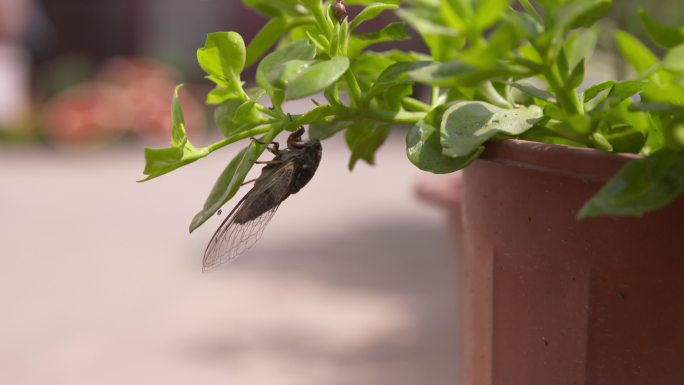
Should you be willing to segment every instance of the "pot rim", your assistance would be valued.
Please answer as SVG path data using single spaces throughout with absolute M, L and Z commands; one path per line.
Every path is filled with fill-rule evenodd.
M 589 148 L 583 148 L 529 141 L 517 139 L 508 139 L 496 142 L 491 141 L 486 144 L 486 149 L 478 160 L 495 162 L 552 174 L 563 175 L 580 179 L 604 182 L 610 179 L 628 162 L 642 157 L 634 154 L 612 153 Z

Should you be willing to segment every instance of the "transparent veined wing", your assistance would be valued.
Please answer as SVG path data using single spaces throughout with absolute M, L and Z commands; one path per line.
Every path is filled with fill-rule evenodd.
M 269 175 L 268 179 L 257 181 L 255 185 L 237 205 L 215 233 L 206 248 L 203 260 L 203 271 L 208 271 L 224 263 L 232 261 L 256 243 L 259 239 L 281 203 L 289 196 L 295 172 L 296 163 L 291 161 L 281 166 L 275 171 Z

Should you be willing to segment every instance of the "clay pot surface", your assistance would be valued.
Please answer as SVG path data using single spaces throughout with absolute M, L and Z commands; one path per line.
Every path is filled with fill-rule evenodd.
M 512 140 L 489 145 L 482 158 L 463 171 L 462 183 L 452 182 L 452 192 L 462 203 L 451 205 L 454 235 L 459 241 L 458 274 L 461 318 L 464 385 L 610 385 L 633 384 L 665 385 L 684 384 L 684 199 L 680 198 L 667 208 L 638 218 L 599 218 L 578 222 L 575 217 L 581 206 L 628 161 L 630 157 L 559 146 Z M 442 197 L 441 203 L 448 203 L 443 191 L 428 198 Z

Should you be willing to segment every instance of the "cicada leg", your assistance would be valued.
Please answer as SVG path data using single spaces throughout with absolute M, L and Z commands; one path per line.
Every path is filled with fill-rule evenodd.
M 283 162 L 279 160 L 276 160 L 272 161 L 255 161 L 254 164 L 265 165 L 279 165 L 283 163 Z
M 279 155 L 279 143 L 274 141 L 274 142 L 269 143 L 271 147 L 267 147 L 268 151 L 275 155 Z M 264 145 L 268 145 L 268 143 L 264 143 L 253 137 L 249 138 L 259 144 Z

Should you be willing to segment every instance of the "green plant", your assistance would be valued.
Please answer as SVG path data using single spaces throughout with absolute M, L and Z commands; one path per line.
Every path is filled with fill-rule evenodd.
M 660 25 L 641 10 L 642 23 L 653 40 L 667 51 L 662 61 L 634 36 L 618 30 L 614 36 L 624 58 L 638 75 L 627 81 L 612 80 L 582 88 L 597 38 L 596 24 L 611 7 L 611 0 L 406 0 L 402 6 L 357 0 L 346 3 L 366 5 L 355 15 L 344 17 L 344 3 L 315 0 L 243 0 L 248 5 L 271 19 L 247 47 L 236 32 L 211 33 L 196 57 L 216 87 L 207 97 L 207 103 L 216 107 L 216 122 L 226 138 L 206 147 L 194 147 L 187 138 L 177 93 L 173 103 L 173 134 L 170 148 L 146 150 L 146 181 L 198 160 L 225 146 L 257 135 L 266 144 L 282 132 L 308 125 L 311 138 L 325 139 L 343 131 L 351 151 L 350 170 L 360 160 L 373 164 L 375 151 L 382 145 L 393 126 L 412 125 L 407 136 L 407 156 L 418 168 L 438 174 L 457 171 L 476 159 L 489 140 L 513 138 L 638 154 L 644 157 L 630 163 L 581 210 L 579 218 L 601 215 L 636 215 L 665 206 L 684 189 L 684 27 Z M 266 146 L 251 140 L 220 176 L 203 208 L 192 221 L 191 231 L 201 225 L 235 194 Z M 365 49 L 377 43 L 409 39 L 405 25 L 413 26 L 429 48 L 430 55 L 396 50 L 373 52 Z M 390 9 L 403 20 L 371 33 L 358 33 L 358 26 Z M 326 104 L 313 101 L 310 112 L 290 116 L 283 108 L 284 101 L 309 98 L 322 91 Z M 257 65 L 255 86 L 246 90 L 240 73 L 249 65 Z M 432 90 L 430 101 L 421 101 L 413 95 L 416 84 L 427 85 Z M 271 101 L 268 106 L 260 102 L 265 95 Z M 277 49 L 262 57 L 275 44 Z

